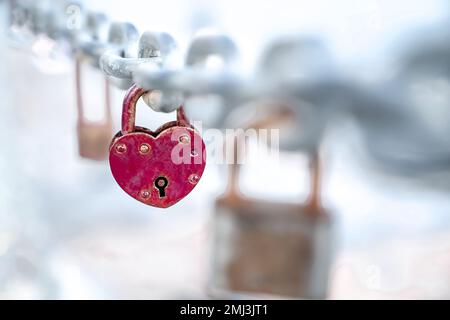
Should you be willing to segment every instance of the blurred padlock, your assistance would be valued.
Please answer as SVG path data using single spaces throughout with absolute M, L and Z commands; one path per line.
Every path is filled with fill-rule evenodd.
M 113 134 L 113 126 L 110 103 L 110 87 L 108 79 L 105 76 L 104 85 L 104 93 L 105 97 L 104 110 L 104 115 L 102 121 L 90 121 L 85 117 L 83 101 L 83 96 L 81 82 L 81 65 L 82 63 L 80 57 L 76 57 L 76 87 L 77 122 L 77 131 L 79 154 L 81 157 L 93 160 L 105 160 L 109 153 L 109 146 L 111 138 Z
M 315 299 L 326 298 L 327 292 L 328 275 L 331 253 L 331 223 L 329 215 L 320 205 L 319 196 L 319 176 L 318 157 L 314 156 L 311 162 L 311 192 L 307 202 L 302 205 L 267 201 L 260 199 L 251 199 L 241 194 L 238 187 L 239 164 L 235 163 L 230 166 L 228 191 L 216 201 L 216 212 L 214 222 L 214 245 L 212 253 L 212 270 L 210 286 L 212 294 L 221 297 L 232 297 L 237 294 L 246 294 L 257 297 L 272 296 Z M 239 146 L 235 146 L 235 156 Z

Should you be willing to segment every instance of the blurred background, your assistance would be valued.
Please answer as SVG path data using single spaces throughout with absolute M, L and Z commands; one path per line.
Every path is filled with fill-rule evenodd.
M 321 152 L 321 198 L 329 220 L 325 232 L 305 224 L 313 254 L 298 257 L 286 251 L 288 265 L 298 260 L 314 261 L 298 281 L 321 287 L 319 296 L 302 291 L 286 295 L 294 298 L 367 299 L 450 299 L 450 3 L 446 0 L 388 0 L 296 1 L 144 1 L 97 0 L 88 2 L 44 1 L 0 1 L 0 93 L 0 127 L 3 149 L 0 153 L 0 299 L 150 299 L 215 298 L 215 285 L 232 298 L 242 297 L 239 285 L 228 286 L 219 252 L 235 250 L 233 233 L 222 234 L 218 229 L 239 227 L 217 218 L 217 199 L 226 190 L 228 165 L 208 161 L 202 179 L 191 194 L 174 206 L 164 210 L 146 206 L 124 193 L 112 177 L 108 162 L 82 158 L 78 152 L 75 56 L 89 56 L 82 46 L 87 36 L 89 41 L 108 42 L 107 36 L 96 36 L 82 23 L 70 29 L 71 19 L 90 11 L 104 13 L 110 21 L 129 21 L 140 33 L 129 44 L 130 57 L 137 56 L 138 37 L 145 31 L 166 32 L 177 40 L 172 59 L 159 70 L 201 71 L 222 81 L 214 91 L 207 78 L 200 94 L 189 88 L 182 92 L 188 114 L 207 128 L 222 130 L 245 126 L 238 120 L 271 115 L 287 104 L 294 122 L 285 127 L 277 124 L 280 134 L 278 159 L 257 157 L 250 147 L 248 164 L 242 168 L 239 182 L 243 193 L 253 199 L 285 205 L 304 202 L 310 193 L 310 155 Z M 214 31 L 227 36 L 237 50 L 232 64 L 224 63 L 219 71 L 206 63 L 197 69 L 188 64 L 195 39 Z M 98 55 L 94 64 L 83 58 L 81 84 L 86 115 L 93 121 L 103 112 L 105 67 L 98 65 Z M 137 124 L 153 129 L 176 117 L 173 112 L 138 102 Z M 121 106 L 126 87 L 111 79 L 111 111 L 115 134 L 120 128 Z M 133 81 L 149 86 L 152 71 L 142 67 L 133 74 Z M 254 290 L 243 297 L 269 293 L 271 297 L 287 296 L 276 290 Z M 288 250 L 282 241 L 270 252 Z M 177 95 L 162 85 L 163 95 Z M 53 33 L 55 25 L 67 31 Z M 273 288 L 280 281 L 274 273 Z M 255 250 L 265 249 L 259 240 Z M 234 90 L 225 90 L 225 82 Z

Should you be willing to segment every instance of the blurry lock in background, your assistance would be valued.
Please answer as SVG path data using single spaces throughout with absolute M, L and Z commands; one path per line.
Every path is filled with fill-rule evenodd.
M 331 222 L 328 212 L 320 206 L 320 178 L 319 159 L 317 155 L 312 156 L 310 169 L 311 189 L 307 201 L 303 204 L 276 202 L 246 197 L 239 191 L 239 158 L 242 154 L 243 145 L 239 142 L 246 142 L 236 138 L 233 145 L 235 162 L 230 165 L 228 191 L 216 201 L 214 223 L 214 240 L 212 254 L 212 273 L 210 283 L 212 295 L 232 297 L 238 294 L 262 296 L 266 295 L 297 298 L 327 298 L 328 274 L 331 261 Z M 273 181 L 278 184 L 283 188 L 282 181 Z
M 113 125 L 111 113 L 110 98 L 110 86 L 109 81 L 105 76 L 104 83 L 104 89 L 99 88 L 100 95 L 104 94 L 103 118 L 97 121 L 93 121 L 86 118 L 84 107 L 84 102 L 82 88 L 82 61 L 80 57 L 77 57 L 76 62 L 76 84 L 77 114 L 78 118 L 77 123 L 77 132 L 79 152 L 81 157 L 93 160 L 102 160 L 106 159 L 109 152 L 109 146 L 113 133 Z M 101 108 L 101 106 L 96 106 L 97 108 Z

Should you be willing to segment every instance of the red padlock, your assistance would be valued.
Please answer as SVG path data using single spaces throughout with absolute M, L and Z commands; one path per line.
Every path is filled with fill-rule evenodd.
M 182 105 L 177 110 L 177 120 L 163 125 L 153 132 L 146 128 L 135 126 L 136 104 L 139 98 L 148 91 L 133 85 L 128 91 L 123 101 L 122 128 L 113 139 L 110 148 L 109 162 L 113 176 L 122 189 L 132 197 L 148 205 L 165 208 L 173 205 L 190 193 L 199 181 L 203 173 L 205 165 L 205 145 L 202 138 L 185 117 Z

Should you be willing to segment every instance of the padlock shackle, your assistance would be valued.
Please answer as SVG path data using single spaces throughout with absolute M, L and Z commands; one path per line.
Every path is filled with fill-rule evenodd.
M 82 88 L 82 60 L 78 55 L 75 59 L 75 73 L 76 95 L 77 118 L 78 123 L 87 122 L 84 112 L 84 102 Z M 112 121 L 111 109 L 110 96 L 110 84 L 108 78 L 104 76 L 104 92 L 105 96 L 104 107 L 105 114 L 104 115 L 104 121 L 108 122 Z
M 134 84 L 128 89 L 123 101 L 122 118 L 122 123 L 121 130 L 122 134 L 131 133 L 135 131 L 136 105 L 140 97 L 152 90 L 147 90 L 140 87 Z M 190 124 L 186 117 L 182 105 L 177 110 L 177 120 L 181 126 Z
M 314 150 L 309 156 L 310 189 L 310 191 L 304 203 L 304 206 L 311 215 L 319 215 L 326 214 L 322 206 L 321 197 L 321 182 L 322 178 L 321 173 L 322 170 L 321 165 L 321 160 L 319 150 Z M 241 140 L 236 135 L 232 141 L 233 145 L 233 157 L 234 155 L 233 163 L 229 165 L 227 188 L 224 197 L 231 201 L 234 201 L 245 198 L 239 187 L 239 178 L 242 165 L 238 163 L 238 153 L 246 152 L 246 139 Z M 254 128 L 261 128 L 267 125 L 276 123 L 280 119 L 265 120 L 252 123 L 243 129 Z M 243 145 L 238 142 L 243 142 Z M 231 143 L 228 140 L 227 143 Z
M 321 187 L 322 177 L 321 159 L 320 157 L 319 150 L 315 150 L 310 154 L 309 159 L 310 185 L 310 191 L 308 196 L 305 202 L 307 206 L 315 212 L 322 212 L 321 194 L 322 186 Z
M 229 170 L 227 188 L 226 193 L 229 198 L 239 199 L 243 197 L 242 193 L 239 187 L 239 179 L 241 164 L 238 163 L 238 154 L 240 154 L 247 149 L 246 144 L 246 139 L 242 140 L 244 145 L 239 144 L 240 140 L 238 136 L 235 136 L 232 142 L 233 144 L 233 163 L 229 165 Z M 274 117 L 251 122 L 251 123 L 246 125 L 243 129 L 246 130 L 251 128 L 256 129 L 260 129 L 278 124 L 278 123 L 290 118 L 291 114 L 282 113 Z M 228 140 L 226 144 L 230 143 Z

